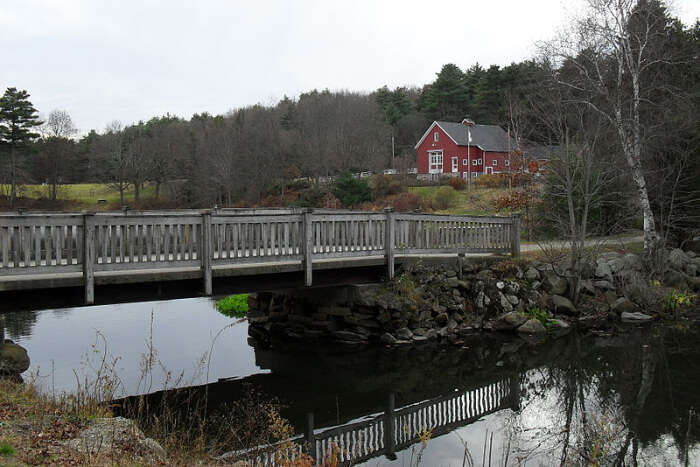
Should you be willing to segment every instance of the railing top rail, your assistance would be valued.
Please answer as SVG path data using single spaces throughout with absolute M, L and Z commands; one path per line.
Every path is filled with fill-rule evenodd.
M 447 221 L 452 220 L 470 222 L 480 222 L 494 220 L 492 221 L 502 222 L 506 221 L 511 223 L 513 216 L 490 216 L 468 215 L 440 214 L 410 213 L 405 213 L 397 212 L 396 216 L 398 220 L 409 220 L 413 219 L 420 220 L 428 220 Z
M 239 223 L 247 223 L 268 222 L 272 221 L 276 222 L 295 221 L 301 221 L 302 217 L 301 214 L 267 214 L 251 215 L 229 214 L 220 214 L 212 214 L 212 222 L 218 223 L 221 222 L 225 222 L 228 220 L 234 220 Z

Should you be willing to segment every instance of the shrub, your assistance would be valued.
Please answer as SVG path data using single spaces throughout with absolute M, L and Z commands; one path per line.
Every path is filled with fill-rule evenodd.
M 695 295 L 688 293 L 676 290 L 672 290 L 664 299 L 664 310 L 671 313 L 677 315 L 682 309 L 690 307 L 693 302 L 695 298 Z
M 397 211 L 402 212 L 409 212 L 414 211 L 419 209 L 423 206 L 423 202 L 422 198 L 418 195 L 414 193 L 409 192 L 405 192 L 397 195 L 387 200 L 392 207 Z
M 455 190 L 451 187 L 447 186 L 443 186 L 438 189 L 435 194 L 433 200 L 433 207 L 440 210 L 445 209 L 452 207 L 455 203 L 457 198 L 457 194 Z
M 522 314 L 529 319 L 534 319 L 542 323 L 546 327 L 552 326 L 553 322 L 549 318 L 548 312 L 537 307 L 533 307 L 526 310 Z
M 384 175 L 374 175 L 371 180 L 371 186 L 375 197 L 381 197 L 398 194 L 405 191 L 405 188 L 398 176 Z
M 449 181 L 449 185 L 454 189 L 460 191 L 465 189 L 467 185 L 466 181 L 464 178 L 460 177 L 452 177 Z
M 373 196 L 372 191 L 366 179 L 354 178 L 349 172 L 345 172 L 337 178 L 333 191 L 334 195 L 340 200 L 344 207 L 350 207 L 364 202 L 373 201 Z
M 476 184 L 483 188 L 491 188 L 508 187 L 508 179 L 507 175 L 503 174 L 489 174 L 480 176 L 476 180 Z
M 289 205 L 291 206 L 309 208 L 322 206 L 329 192 L 326 189 L 313 185 L 299 192 L 297 200 L 290 202 Z
M 4 444 L 0 444 L 0 455 L 5 456 L 12 456 L 15 452 L 14 448 L 9 444 L 7 443 L 2 443 Z
M 248 294 L 234 294 L 217 301 L 216 304 L 218 311 L 227 316 L 241 318 L 245 316 L 249 310 L 248 301 Z

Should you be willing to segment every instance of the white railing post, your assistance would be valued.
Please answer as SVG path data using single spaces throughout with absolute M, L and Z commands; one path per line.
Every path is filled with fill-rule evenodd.
M 385 208 L 386 217 L 385 238 L 385 255 L 387 263 L 387 273 L 389 279 L 393 279 L 395 274 L 394 263 L 394 246 L 396 222 L 394 210 L 393 208 Z
M 89 305 L 94 304 L 94 284 L 95 250 L 96 246 L 95 241 L 95 220 L 94 213 L 90 212 L 83 212 L 83 243 L 82 247 L 83 251 L 83 268 L 84 290 L 84 296 L 85 304 Z M 47 264 L 50 262 L 50 258 L 47 258 Z
M 201 266 L 203 277 L 204 294 L 208 296 L 212 295 L 212 248 L 213 242 L 212 235 L 211 210 L 204 210 L 202 214 L 202 227 L 201 250 Z
M 520 215 L 516 213 L 511 216 L 512 223 L 511 228 L 511 256 L 516 258 L 520 256 Z
M 312 275 L 313 239 L 313 224 L 312 209 L 305 209 L 302 214 L 303 218 L 303 236 L 302 240 L 303 256 L 303 260 L 305 275 L 305 285 L 308 287 L 312 285 Z

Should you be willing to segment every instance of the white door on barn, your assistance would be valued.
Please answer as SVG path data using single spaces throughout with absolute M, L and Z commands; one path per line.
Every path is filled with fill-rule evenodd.
M 428 151 L 429 159 L 429 173 L 434 174 L 438 174 L 443 172 L 443 150 L 435 150 L 433 151 Z
M 458 157 L 452 157 L 451 162 L 451 168 L 453 173 L 457 173 L 459 168 L 458 161 Z

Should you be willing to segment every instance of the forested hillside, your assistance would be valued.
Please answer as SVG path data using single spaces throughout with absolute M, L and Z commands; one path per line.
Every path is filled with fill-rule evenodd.
M 224 115 L 194 114 L 189 120 L 167 115 L 125 126 L 118 121 L 78 138 L 69 115 L 61 110 L 40 109 L 46 121 L 40 122 L 28 96 L 11 87 L 4 95 L 0 119 L 3 189 L 11 206 L 15 184 L 47 184 L 47 198 L 56 198 L 63 183 L 106 183 L 117 193 L 133 190 L 138 201 L 147 182 L 155 198 L 167 197 L 179 206 L 210 206 L 214 204 L 254 203 L 290 179 L 338 174 L 342 172 L 415 167 L 414 145 L 432 120 L 459 121 L 467 116 L 478 123 L 502 125 L 519 143 L 572 144 L 587 148 L 591 155 L 626 178 L 630 163 L 643 165 L 652 200 L 683 184 L 691 186 L 698 169 L 698 45 L 700 41 L 700 24 L 687 27 L 669 15 L 662 2 L 639 2 L 648 16 L 634 15 L 625 25 L 632 35 L 640 32 L 642 18 L 653 18 L 653 41 L 645 44 L 641 88 L 634 91 L 628 72 L 616 76 L 616 46 L 559 40 L 543 45 L 535 58 L 503 67 L 470 64 L 468 57 L 458 57 L 461 64 L 445 64 L 432 82 L 420 87 L 381 88 L 369 93 L 344 91 L 314 90 L 293 98 L 286 97 L 273 106 L 259 105 L 234 109 Z M 28 129 L 20 136 L 11 133 L 13 117 Z M 625 113 L 615 125 L 615 98 Z M 633 144 L 623 138 L 629 129 L 639 141 Z M 11 107 L 25 101 L 21 112 Z M 625 112 L 634 107 L 636 117 Z M 594 69 L 602 75 L 591 76 Z

